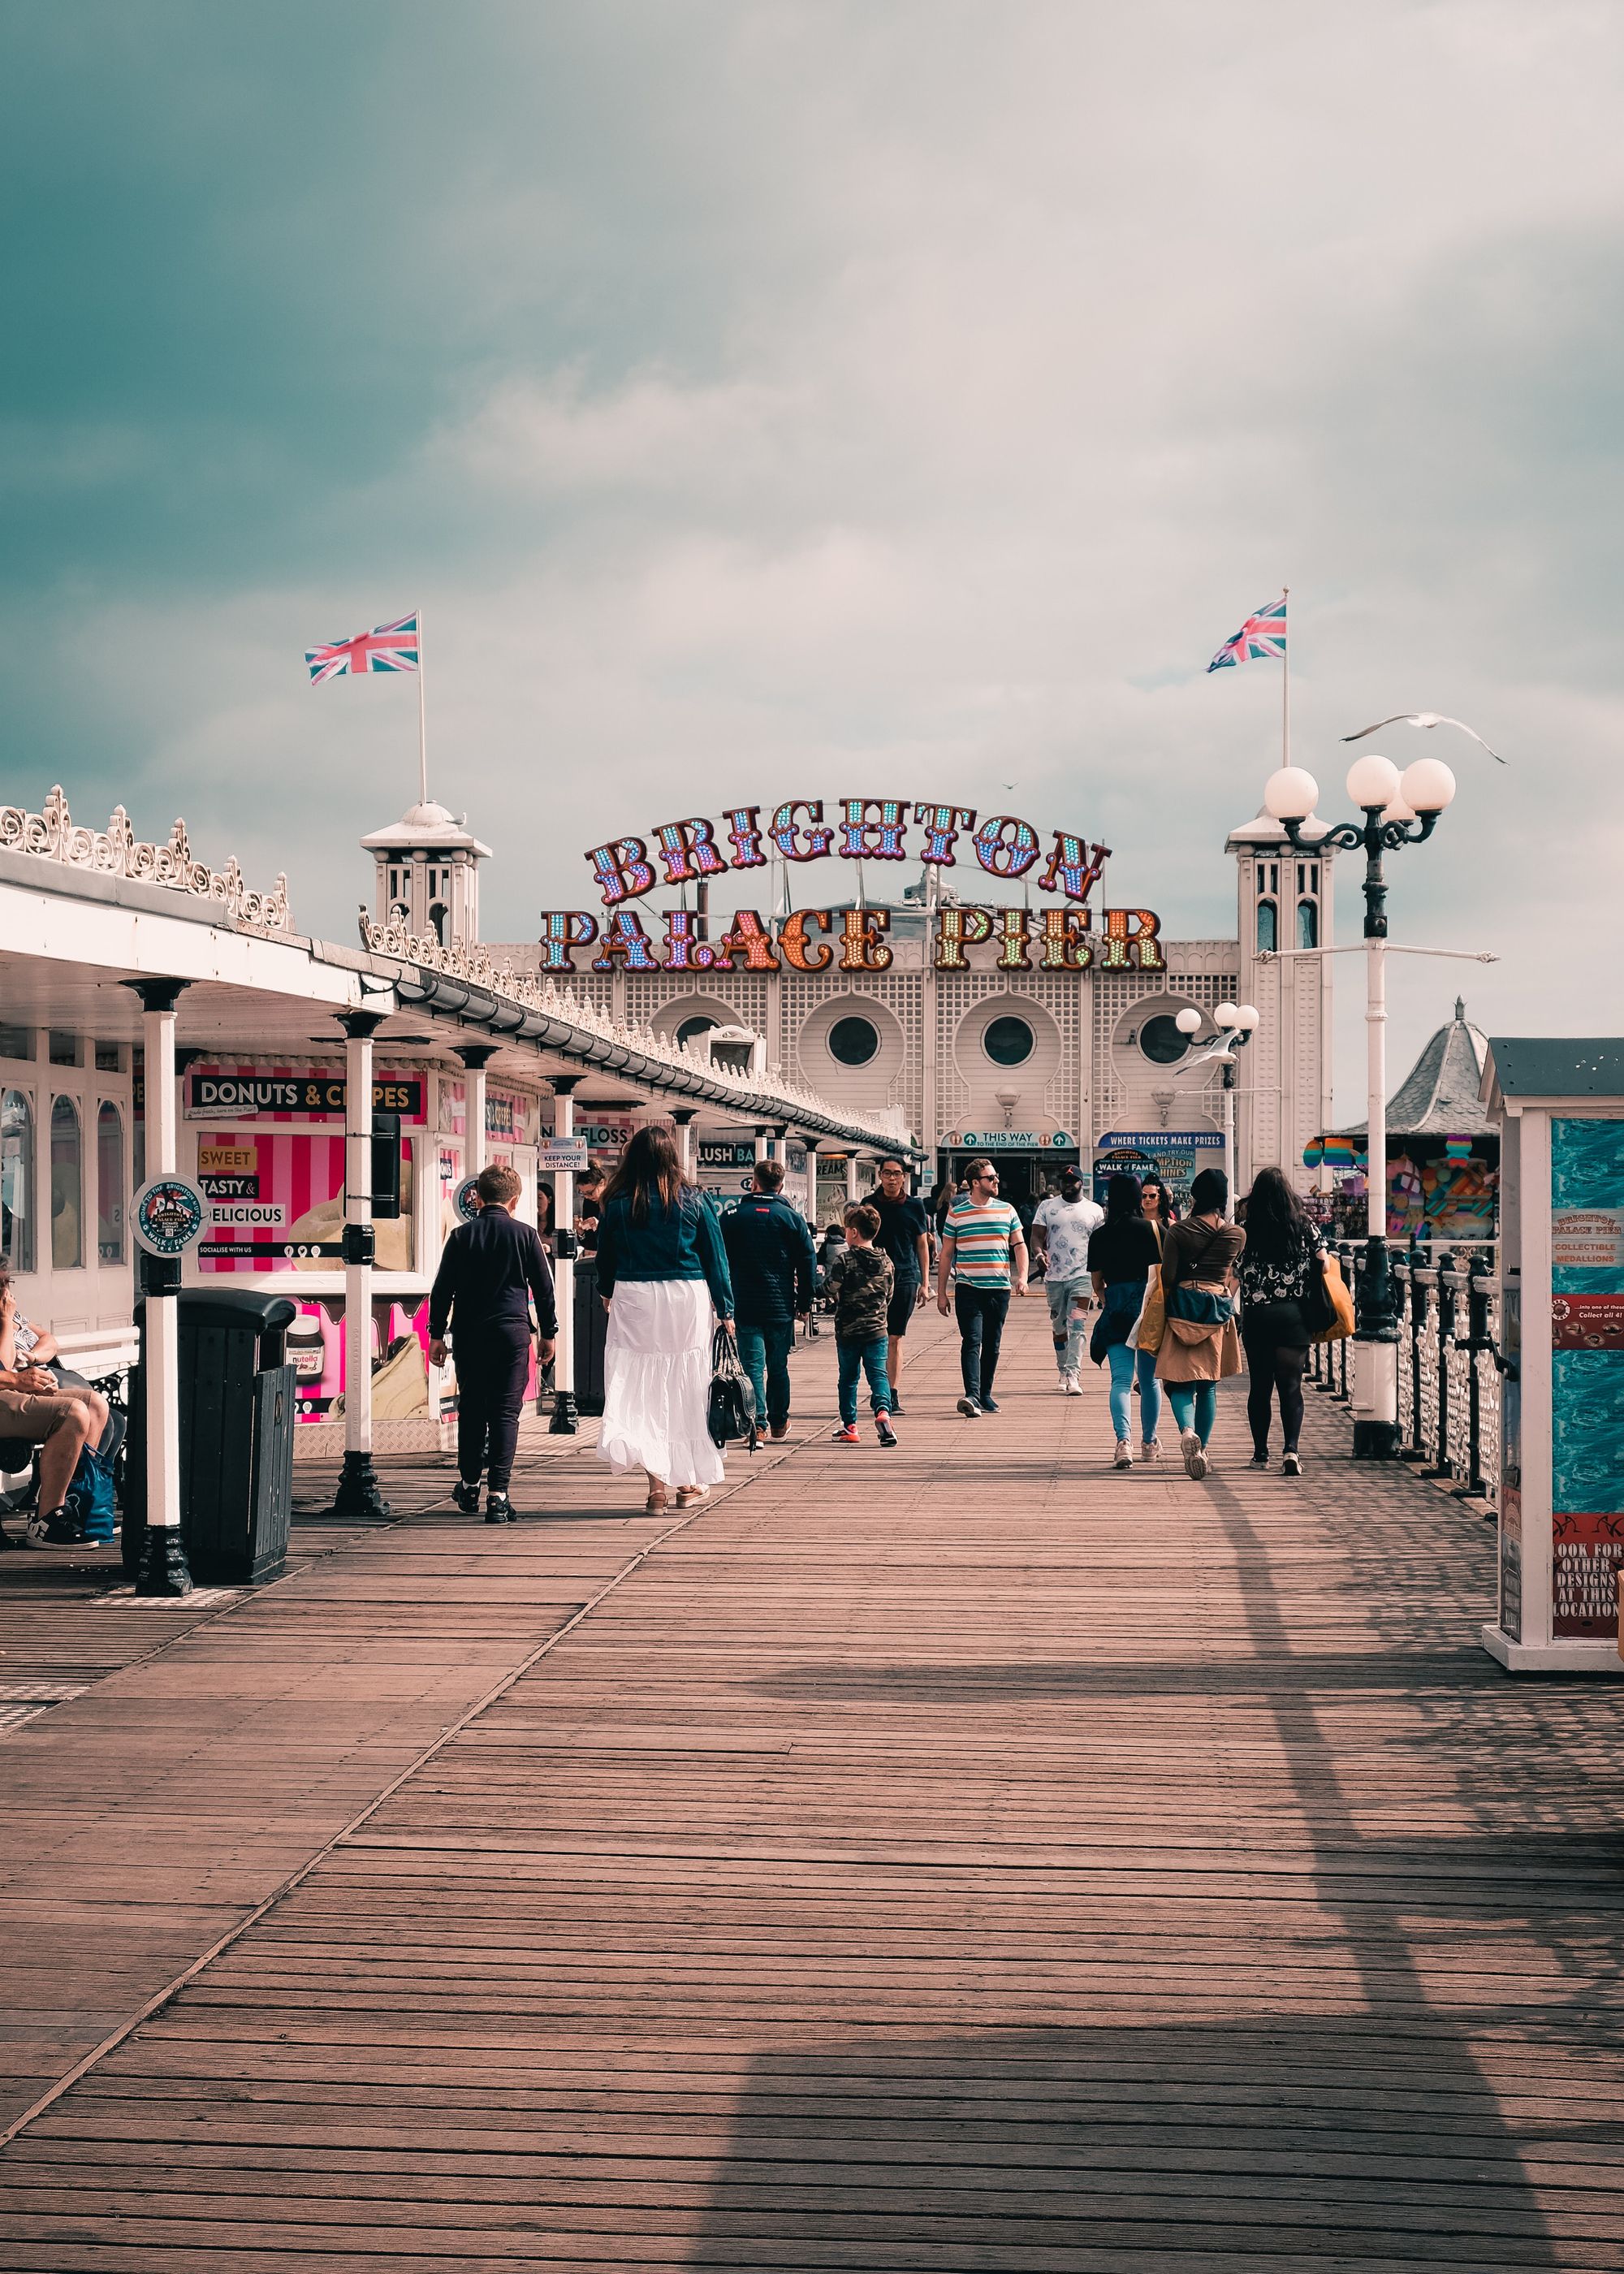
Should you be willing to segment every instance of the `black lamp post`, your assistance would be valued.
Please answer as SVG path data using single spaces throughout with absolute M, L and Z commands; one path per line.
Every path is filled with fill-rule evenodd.
M 1318 799 L 1318 786 L 1304 769 L 1288 766 L 1276 771 L 1265 787 L 1264 808 L 1282 825 L 1292 848 L 1305 855 L 1364 848 L 1367 990 L 1367 1232 L 1365 1269 L 1357 1284 L 1353 1397 L 1354 1458 L 1390 1459 L 1397 1455 L 1397 1329 L 1387 1238 L 1386 1022 L 1385 956 L 1387 931 L 1383 855 L 1429 839 L 1455 791 L 1450 768 L 1432 757 L 1415 761 L 1402 776 L 1390 760 L 1372 752 L 1357 759 L 1347 775 L 1347 794 L 1364 813 L 1362 824 L 1346 823 L 1305 833 Z

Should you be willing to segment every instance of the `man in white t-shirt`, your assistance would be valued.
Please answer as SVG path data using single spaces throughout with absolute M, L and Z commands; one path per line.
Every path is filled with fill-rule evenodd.
M 1082 1394 L 1079 1374 L 1083 1334 L 1092 1298 L 1092 1285 L 1086 1262 L 1090 1233 L 1104 1221 L 1104 1211 L 1084 1194 L 1081 1170 L 1075 1164 L 1067 1164 L 1060 1172 L 1060 1193 L 1047 1197 L 1036 1210 L 1032 1227 L 1034 1249 L 1045 1262 L 1045 1280 L 1060 1389 L 1070 1397 Z

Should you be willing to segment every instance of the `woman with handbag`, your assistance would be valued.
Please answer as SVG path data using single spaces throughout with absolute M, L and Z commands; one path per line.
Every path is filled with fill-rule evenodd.
M 1323 1240 L 1280 1168 L 1269 1166 L 1257 1172 L 1247 1203 L 1245 1249 L 1240 1261 L 1241 1334 L 1250 1380 L 1247 1411 L 1253 1444 L 1252 1468 L 1267 1468 L 1272 1404 L 1278 1398 L 1283 1435 L 1282 1474 L 1301 1475 L 1298 1443 L 1304 1414 L 1303 1376 L 1310 1342 L 1319 1322 L 1313 1308 L 1320 1296 L 1325 1254 Z
M 1116 1441 L 1114 1465 L 1121 1470 L 1132 1466 L 1131 1420 L 1132 1397 L 1136 1382 L 1139 1397 L 1142 1459 L 1147 1462 L 1159 1458 L 1158 1427 L 1162 1398 L 1153 1350 L 1138 1346 L 1136 1337 L 1149 1282 L 1159 1270 L 1161 1254 L 1158 1224 L 1144 1213 L 1139 1182 L 1130 1173 L 1113 1174 L 1107 1187 L 1105 1221 L 1089 1235 L 1086 1260 L 1100 1310 L 1089 1346 L 1095 1363 L 1109 1363 L 1110 1377 L 1109 1404 Z
M 684 1182 L 674 1136 L 669 1128 L 653 1124 L 635 1131 L 603 1197 L 596 1257 L 598 1287 L 609 1312 L 605 1357 L 605 1401 L 598 1453 L 618 1474 L 641 1466 L 648 1476 L 647 1512 L 664 1513 L 671 1487 L 679 1510 L 695 1505 L 724 1475 L 723 1455 L 709 1432 L 708 1410 L 711 1376 L 711 1310 L 726 1334 L 733 1333 L 733 1297 L 726 1257 L 716 1216 L 695 1188 Z
M 1247 1233 L 1224 1217 L 1229 1180 L 1221 1171 L 1202 1170 L 1191 1186 L 1191 1214 L 1165 1231 L 1160 1277 L 1166 1316 L 1157 1356 L 1156 1374 L 1165 1389 L 1181 1434 L 1181 1449 L 1187 1474 L 1197 1480 L 1207 1475 L 1208 1446 L 1216 1415 L 1216 1382 L 1240 1372 L 1240 1352 L 1231 1284 L 1235 1265 L 1247 1244 Z

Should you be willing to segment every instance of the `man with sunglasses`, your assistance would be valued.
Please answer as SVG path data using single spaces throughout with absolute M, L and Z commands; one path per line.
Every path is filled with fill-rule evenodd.
M 1011 1292 L 1025 1294 L 1028 1256 L 1020 1219 L 1015 1209 L 999 1197 L 999 1175 L 991 1161 L 979 1158 L 967 1165 L 967 1187 L 951 1205 L 944 1222 L 937 1277 L 937 1306 L 944 1316 L 956 1312 L 961 1339 L 961 1368 L 964 1390 L 957 1409 L 968 1419 L 1000 1411 L 992 1395 L 1003 1329 Z M 950 1306 L 949 1275 L 956 1273 L 956 1284 Z

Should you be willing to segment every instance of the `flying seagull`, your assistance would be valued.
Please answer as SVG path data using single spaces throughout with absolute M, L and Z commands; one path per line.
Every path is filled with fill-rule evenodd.
M 1467 734 L 1479 743 L 1496 762 L 1504 764 L 1507 762 L 1491 749 L 1482 737 L 1462 721 L 1443 714 L 1420 712 L 1394 715 L 1342 739 L 1350 742 L 1360 739 L 1395 723 L 1409 723 L 1422 728 L 1434 728 L 1441 725 L 1449 725 Z

